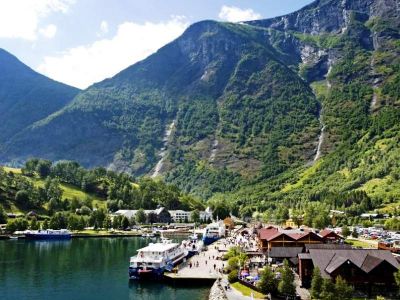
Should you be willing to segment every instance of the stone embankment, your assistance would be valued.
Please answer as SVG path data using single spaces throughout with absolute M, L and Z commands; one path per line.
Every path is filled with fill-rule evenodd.
M 221 279 L 217 279 L 213 285 L 210 291 L 209 298 L 209 300 L 226 300 L 228 299 L 226 295 L 223 287 L 221 283 Z

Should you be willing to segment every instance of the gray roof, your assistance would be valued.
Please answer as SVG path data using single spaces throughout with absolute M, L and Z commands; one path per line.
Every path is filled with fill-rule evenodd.
M 306 259 L 311 259 L 311 257 L 309 253 L 299 253 L 298 256 L 298 258 L 303 260 Z
M 309 249 L 332 249 L 330 250 L 339 249 L 352 249 L 352 246 L 348 244 L 340 244 L 328 243 L 326 244 L 305 244 L 306 253 L 307 252 L 309 252 Z
M 399 269 L 399 264 L 390 251 L 374 249 L 310 249 L 309 253 L 315 267 L 319 268 L 323 277 L 330 278 L 329 274 L 341 266 L 344 262 L 350 262 L 368 274 L 371 271 L 382 262 L 385 261 L 393 266 L 394 268 Z
M 269 257 L 274 258 L 292 258 L 297 257 L 298 254 L 302 252 L 303 248 L 301 247 L 272 247 L 270 251 L 269 252 Z

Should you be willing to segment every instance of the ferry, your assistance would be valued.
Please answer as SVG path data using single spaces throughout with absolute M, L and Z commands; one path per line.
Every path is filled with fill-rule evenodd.
M 24 236 L 28 239 L 37 240 L 66 240 L 71 239 L 71 232 L 65 229 L 57 230 L 56 230 L 49 229 L 45 230 L 26 231 Z
M 201 240 L 193 240 L 189 239 L 191 240 L 186 240 L 182 241 L 182 247 L 187 250 L 188 254 L 188 258 L 200 253 L 202 250 L 204 246 L 204 242 Z
M 204 245 L 209 245 L 216 241 L 225 236 L 225 227 L 224 223 L 222 221 L 209 224 L 205 229 L 203 236 L 203 241 Z
M 163 242 L 161 243 L 151 243 L 146 247 L 137 250 L 138 254 L 130 258 L 129 275 L 129 279 L 135 279 L 154 278 L 158 279 L 162 278 L 164 271 L 171 271 L 175 266 L 186 258 L 188 253 L 179 243 Z

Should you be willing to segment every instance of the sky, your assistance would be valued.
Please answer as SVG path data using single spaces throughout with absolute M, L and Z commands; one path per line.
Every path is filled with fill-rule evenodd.
M 181 35 L 189 25 L 199 21 L 209 19 L 221 21 L 236 22 L 274 17 L 292 12 L 312 2 L 312 0 L 193 0 L 0 0 L 0 47 L 11 53 L 33 69 L 55 80 L 83 89 L 94 83 L 110 77 L 129 66 L 145 58 L 164 45 Z

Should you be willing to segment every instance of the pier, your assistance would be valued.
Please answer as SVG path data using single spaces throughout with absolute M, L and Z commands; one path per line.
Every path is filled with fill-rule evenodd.
M 191 280 L 204 281 L 214 281 L 217 279 L 223 277 L 222 272 L 227 263 L 226 261 L 222 261 L 222 254 L 218 250 L 218 246 L 224 240 L 220 240 L 208 246 L 207 245 L 207 250 L 195 255 L 189 259 L 185 262 L 178 266 L 177 272 L 172 272 L 164 273 L 164 277 L 168 280 L 179 281 Z

